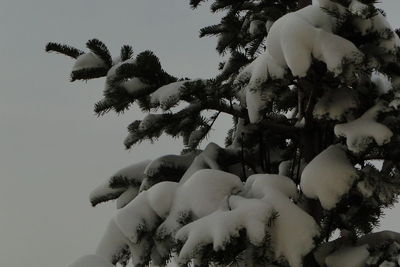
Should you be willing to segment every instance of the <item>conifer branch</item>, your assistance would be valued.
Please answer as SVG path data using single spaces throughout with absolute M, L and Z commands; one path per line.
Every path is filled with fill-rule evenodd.
M 109 68 L 112 66 L 112 58 L 108 49 L 104 43 L 97 39 L 91 39 L 93 40 L 89 40 L 86 44 L 87 48 L 88 48 L 95 54 L 100 57 Z
M 123 45 L 125 46 L 122 46 L 120 54 L 121 60 L 121 61 L 125 61 L 132 58 L 134 53 L 132 47 L 128 45 Z
M 109 71 L 105 68 L 99 67 L 101 68 L 88 68 L 77 70 L 71 72 L 71 82 L 78 80 L 86 80 L 103 77 L 107 75 L 107 71 Z
M 80 55 L 84 54 L 84 52 L 78 49 L 68 45 L 51 42 L 50 42 L 46 45 L 45 50 L 47 52 L 55 52 L 60 53 L 75 59 L 79 57 Z

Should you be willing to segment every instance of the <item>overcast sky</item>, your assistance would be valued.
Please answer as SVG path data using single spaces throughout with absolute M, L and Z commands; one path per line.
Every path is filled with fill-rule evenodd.
M 39 267 L 64 266 L 81 255 L 93 252 L 114 210 L 114 202 L 94 209 L 89 206 L 88 195 L 91 190 L 118 169 L 134 162 L 157 157 L 161 154 L 179 153 L 180 143 L 163 137 L 157 145 L 141 145 L 129 151 L 124 150 L 122 142 L 126 134 L 126 126 L 134 120 L 142 117 L 135 109 L 119 117 L 111 114 L 99 119 L 93 115 L 93 104 L 101 98 L 102 81 L 68 83 L 68 77 L 73 62 L 64 56 L 44 53 L 45 44 L 49 41 L 65 42 L 83 49 L 87 39 L 96 38 L 104 41 L 115 55 L 123 44 L 131 44 L 137 53 L 147 49 L 153 50 L 160 58 L 164 68 L 170 73 L 180 77 L 207 78 L 215 74 L 218 61 L 214 39 L 198 39 L 198 30 L 219 20 L 204 8 L 194 11 L 189 8 L 187 1 L 179 0 L 80 0 L 61 1 L 57 0 L 1 0 L 0 19 L 0 119 L 1 127 L 0 150 L 0 267 Z M 400 8 L 399 0 L 385 0 L 384 7 L 392 24 L 400 27 L 400 20 L 396 13 Z M 389 213 L 381 227 L 400 231 L 400 208 Z M 224 135 L 217 133 L 214 140 L 221 141 Z

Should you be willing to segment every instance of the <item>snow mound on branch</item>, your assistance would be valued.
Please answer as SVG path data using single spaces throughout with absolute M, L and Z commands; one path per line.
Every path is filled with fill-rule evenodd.
M 298 195 L 295 183 L 290 178 L 279 175 L 268 175 L 257 174 L 249 177 L 245 186 L 245 192 L 270 204 L 274 210 L 279 213 L 270 230 L 272 244 L 276 257 L 284 256 L 292 267 L 302 267 L 302 258 L 310 252 L 315 247 L 314 238 L 320 235 L 320 230 L 317 224 L 312 217 L 292 202 L 290 198 L 297 198 Z M 300 232 L 298 229 L 302 229 Z
M 97 247 L 95 254 L 100 256 L 105 259 L 109 262 L 112 263 L 116 261 L 116 256 L 118 255 L 128 246 L 129 242 L 128 240 L 118 227 L 113 219 L 111 220 L 108 225 L 106 230 Z
M 354 182 L 358 177 L 355 169 L 347 157 L 344 148 L 340 145 L 331 145 L 314 158 L 305 168 L 302 174 L 300 185 L 303 192 L 307 197 L 319 200 L 323 208 L 329 210 L 335 207 L 342 197 L 342 196 L 348 192 Z
M 181 81 L 170 83 L 159 88 L 154 92 L 150 95 L 150 100 L 153 105 L 160 105 L 163 110 L 167 109 L 172 106 L 173 106 L 179 102 L 180 98 L 180 94 L 185 85 L 185 83 L 191 82 L 194 80 L 185 80 Z
M 195 218 L 200 218 L 210 214 L 219 208 L 222 200 L 228 196 L 238 193 L 242 189 L 243 185 L 238 176 L 223 171 L 208 169 L 203 169 L 194 173 L 188 180 L 181 184 L 177 190 L 169 215 L 157 231 L 160 236 L 173 236 L 180 227 L 179 222 L 182 218 L 182 215 L 189 215 Z
M 246 80 L 249 80 L 247 85 L 245 88 L 246 104 L 251 122 L 257 122 L 260 118 L 259 112 L 264 108 L 265 104 L 274 98 L 275 93 L 270 90 L 260 90 L 259 87 L 265 82 L 269 79 L 280 79 L 284 77 L 286 71 L 284 67 L 278 65 L 270 54 L 267 51 L 258 57 L 249 65 L 244 68 L 239 75 L 236 80 L 237 83 L 246 82 Z
M 132 94 L 134 94 L 141 90 L 142 90 L 149 87 L 149 85 L 141 81 L 139 78 L 135 77 L 134 78 L 128 79 L 128 80 L 121 83 L 120 85 L 125 89 L 127 93 Z
M 80 258 L 70 265 L 67 267 L 114 267 L 114 265 L 109 262 L 105 261 L 103 258 L 97 255 L 87 255 Z
M 188 261 L 195 256 L 196 251 L 202 247 L 212 243 L 214 251 L 225 250 L 226 246 L 234 238 L 239 236 L 239 231 L 245 229 L 250 243 L 256 246 L 260 246 L 265 239 L 268 222 L 273 213 L 272 206 L 262 200 L 254 199 L 247 199 L 240 196 L 232 196 L 226 200 L 230 209 L 220 209 L 211 214 L 193 222 L 185 226 L 178 231 L 175 238 L 184 242 L 184 245 L 180 252 L 179 257 L 180 261 L 184 263 Z
M 349 6 L 349 11 L 354 15 L 365 18 L 368 14 L 369 8 L 370 10 L 369 6 L 357 0 L 352 0 Z
M 127 167 L 121 169 L 114 174 L 105 182 L 94 189 L 91 193 L 89 197 L 92 205 L 96 205 L 101 202 L 116 198 L 118 197 L 117 204 L 117 208 L 121 208 L 131 201 L 137 195 L 139 187 L 144 177 L 144 171 L 147 166 L 151 161 L 148 160 L 133 164 Z
M 335 74 L 340 74 L 342 70 L 342 65 L 344 58 L 356 63 L 360 63 L 363 57 L 362 53 L 357 49 L 353 43 L 337 35 L 331 33 L 332 25 L 332 21 L 328 14 L 316 6 L 309 6 L 296 12 L 285 15 L 276 21 L 272 27 L 266 41 L 269 53 L 273 56 L 276 62 L 283 67 L 288 67 L 294 76 L 304 77 L 310 67 L 313 55 L 317 59 L 326 63 L 328 69 Z
M 371 82 L 375 85 L 377 89 L 380 94 L 385 94 L 394 88 L 388 77 L 378 72 L 373 72 L 371 76 Z
M 267 50 L 239 73 L 237 81 L 241 82 L 249 80 L 248 84 L 245 88 L 246 96 L 246 104 L 248 108 L 249 115 L 251 123 L 256 123 L 263 117 L 259 114 L 269 100 L 274 96 L 274 92 L 269 92 L 268 89 L 261 91 L 259 87 L 270 78 L 275 79 L 282 79 L 288 67 L 293 75 L 299 77 L 305 77 L 312 63 L 312 59 L 315 58 L 326 63 L 328 70 L 337 75 L 341 74 L 343 70 L 343 62 L 350 62 L 355 65 L 361 63 L 364 57 L 352 42 L 332 33 L 333 22 L 329 15 L 318 7 L 314 6 L 309 6 L 298 11 L 284 15 L 273 24 L 266 39 Z
M 84 69 L 99 68 L 105 68 L 107 67 L 103 60 L 98 56 L 91 52 L 80 55 L 78 58 L 77 58 L 73 66 L 73 67 L 72 71 L 76 71 Z
M 122 81 L 118 82 L 118 85 L 122 88 L 124 88 L 127 93 L 131 94 L 135 94 L 140 91 L 149 87 L 150 87 L 150 85 L 141 81 L 139 77 L 135 77 L 125 80 L 124 78 Z M 136 60 L 134 59 L 128 59 L 128 60 L 116 62 L 112 67 L 108 70 L 106 78 L 106 82 L 104 91 L 106 92 L 110 90 L 110 83 L 114 83 L 114 82 L 117 77 L 117 69 L 123 65 L 124 64 L 132 64 L 132 65 L 136 64 Z
M 369 256 L 368 245 L 363 245 L 363 246 L 343 248 L 335 252 L 327 257 L 325 261 L 327 267 L 362 267 L 366 266 L 366 262 Z
M 218 155 L 221 150 L 221 146 L 220 148 L 216 143 L 210 142 L 206 147 L 203 152 L 198 155 L 194 158 L 193 162 L 190 166 L 186 171 L 180 181 L 181 184 L 187 181 L 193 174 L 202 169 L 210 169 L 219 170 L 221 169 L 218 163 L 217 162 Z
M 391 26 L 382 13 L 378 11 L 375 15 L 370 18 L 355 18 L 353 22 L 356 28 L 362 35 L 366 35 L 371 33 L 375 33 L 379 34 L 380 38 L 378 45 L 381 48 L 390 53 L 395 53 L 400 46 L 400 41 L 398 35 L 396 34 Z
M 376 121 L 378 114 L 386 110 L 383 102 L 379 102 L 374 106 L 367 111 L 359 118 L 350 122 L 342 124 L 337 124 L 334 129 L 336 136 L 341 137 L 345 137 L 348 149 L 355 153 L 359 153 L 364 151 L 374 140 L 378 146 L 382 146 L 390 141 L 393 134 L 391 130 L 386 126 Z
M 150 232 L 156 229 L 160 218 L 165 218 L 171 207 L 174 195 L 177 189 L 178 184 L 173 182 L 162 182 L 155 185 L 148 190 L 142 192 L 132 201 L 128 205 L 121 209 L 119 211 L 114 218 L 115 223 L 126 237 L 133 243 L 137 243 L 141 232 Z
M 396 92 L 395 95 L 394 100 L 393 100 L 389 103 L 389 107 L 394 108 L 392 109 L 398 110 L 400 107 L 400 92 Z
M 336 90 L 330 90 L 325 93 L 322 97 L 318 99 L 313 112 L 314 117 L 318 119 L 328 118 L 334 120 L 342 120 L 347 115 L 349 111 L 358 107 L 358 102 L 354 95 L 347 89 L 343 88 L 339 88 Z

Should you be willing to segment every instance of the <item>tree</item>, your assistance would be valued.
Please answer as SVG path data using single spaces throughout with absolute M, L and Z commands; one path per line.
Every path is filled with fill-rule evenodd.
M 398 34 L 387 22 L 384 11 L 376 8 L 374 0 L 319 0 L 319 5 L 310 5 L 309 1 L 215 0 L 210 7 L 212 12 L 225 11 L 219 24 L 201 28 L 200 36 L 218 35 L 217 51 L 230 57 L 220 65 L 220 73 L 212 80 L 194 80 L 174 77 L 166 72 L 152 51 L 144 51 L 135 56 L 132 47 L 124 45 L 118 58 L 112 58 L 105 44 L 95 38 L 87 42 L 88 52 L 57 43 L 50 43 L 45 47 L 47 52 L 58 52 L 76 59 L 71 75 L 71 81 L 105 77 L 104 97 L 95 106 L 95 113 L 102 115 L 112 110 L 120 114 L 136 103 L 147 116 L 131 123 L 124 143 L 127 149 L 145 140 L 153 141 L 163 134 L 182 138 L 184 146 L 181 155 L 165 155 L 151 161 L 139 162 L 120 170 L 92 192 L 90 198 L 93 206 L 116 198 L 118 213 L 111 221 L 95 254 L 79 258 L 72 267 L 109 267 L 118 263 L 124 266 L 132 259 L 134 266 L 165 265 L 172 257 L 179 266 L 191 263 L 196 266 L 216 265 L 261 266 L 400 266 L 400 234 L 392 232 L 370 233 L 378 224 L 384 208 L 392 206 L 400 192 L 400 40 Z M 199 147 L 222 112 L 233 117 L 233 127 L 227 134 L 225 148 L 211 142 L 201 151 Z M 193 9 L 200 5 L 203 0 L 190 0 Z

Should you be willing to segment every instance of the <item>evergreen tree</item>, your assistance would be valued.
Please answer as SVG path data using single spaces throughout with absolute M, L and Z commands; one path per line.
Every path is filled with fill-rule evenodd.
M 217 51 L 230 57 L 220 65 L 220 72 L 214 79 L 196 80 L 173 77 L 164 70 L 156 55 L 149 50 L 134 55 L 132 47 L 123 45 L 119 56 L 113 59 L 105 44 L 95 39 L 87 42 L 87 52 L 65 45 L 49 42 L 45 51 L 64 54 L 76 60 L 71 75 L 71 81 L 106 77 L 103 97 L 95 106 L 95 113 L 102 115 L 112 110 L 120 114 L 136 103 L 147 116 L 131 123 L 124 144 L 128 149 L 145 140 L 155 140 L 163 134 L 183 138 L 182 155 L 165 155 L 151 161 L 139 162 L 120 170 L 92 192 L 90 198 L 93 205 L 116 199 L 118 212 L 110 222 L 107 230 L 95 253 L 78 259 L 72 267 L 110 267 L 116 264 L 126 265 L 131 260 L 135 266 L 165 266 L 172 258 L 179 267 L 190 263 L 196 266 L 218 265 L 259 266 L 342 266 L 400 266 L 400 234 L 388 231 L 371 233 L 378 224 L 384 208 L 394 205 L 400 191 L 400 38 L 386 20 L 384 11 L 376 8 L 374 0 L 319 0 L 319 4 L 312 5 L 306 0 L 213 0 L 211 12 L 225 11 L 219 24 L 201 28 L 200 36 L 218 35 Z M 233 117 L 232 129 L 227 133 L 225 148 L 210 142 L 203 150 L 198 149 L 222 112 Z M 193 9 L 201 4 L 202 0 L 190 0 Z

